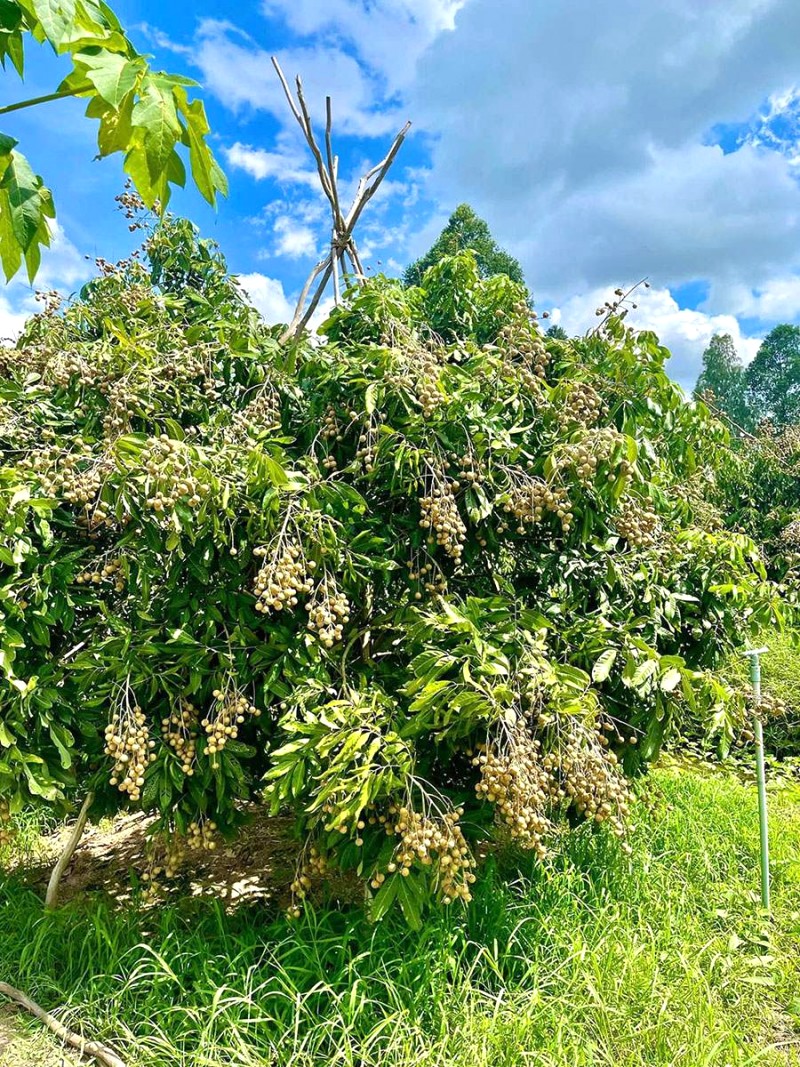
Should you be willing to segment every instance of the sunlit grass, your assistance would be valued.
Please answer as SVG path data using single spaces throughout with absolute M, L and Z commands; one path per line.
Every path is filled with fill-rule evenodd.
M 28 989 L 45 1007 L 67 1004 L 66 1018 L 115 1043 L 133 1065 L 344 1067 L 556 1067 L 713 1067 L 800 1063 L 800 821 L 800 802 L 786 795 L 772 797 L 775 917 L 769 929 L 758 913 L 758 829 L 754 791 L 729 777 L 655 771 L 651 782 L 660 796 L 653 814 L 640 810 L 630 861 L 604 833 L 578 831 L 551 863 L 514 878 L 495 865 L 479 886 L 469 912 L 434 916 L 421 933 L 412 933 L 392 917 L 375 927 L 355 912 L 313 911 L 294 923 L 258 907 L 229 914 L 200 900 L 149 912 L 111 909 L 106 903 L 71 905 L 54 915 L 43 915 L 39 897 L 13 880 L 0 885 L 0 977 Z

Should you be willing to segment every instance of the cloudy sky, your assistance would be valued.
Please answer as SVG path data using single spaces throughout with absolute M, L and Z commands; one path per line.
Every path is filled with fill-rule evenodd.
M 188 74 L 200 82 L 232 193 L 215 214 L 190 190 L 172 202 L 216 239 L 264 315 L 282 321 L 326 239 L 328 223 L 311 165 L 268 59 L 275 52 L 288 74 L 302 73 L 314 115 L 323 117 L 325 93 L 332 95 L 344 187 L 381 156 L 406 117 L 415 124 L 388 181 L 363 218 L 359 242 L 374 271 L 396 272 L 428 247 L 454 207 L 465 199 L 486 219 L 499 242 L 520 259 L 537 304 L 572 332 L 591 326 L 594 308 L 615 288 L 648 276 L 652 287 L 641 298 L 635 321 L 658 332 L 673 352 L 672 375 L 691 387 L 706 343 L 714 332 L 731 332 L 744 359 L 752 358 L 764 333 L 778 321 L 800 322 L 800 3 L 796 0 L 614 0 L 249 0 L 230 6 L 203 0 L 120 0 L 113 5 L 142 51 L 152 53 L 155 66 Z M 122 184 L 119 161 L 93 162 L 94 125 L 83 118 L 80 101 L 63 101 L 5 117 L 4 127 L 54 188 L 60 225 L 41 280 L 70 291 L 80 284 L 95 254 L 110 258 L 126 253 L 132 240 L 112 201 Z M 2 74 L 3 100 L 51 92 L 64 68 L 34 45 L 24 88 Z M 0 294 L 0 334 L 12 334 L 32 305 L 30 289 L 17 281 Z

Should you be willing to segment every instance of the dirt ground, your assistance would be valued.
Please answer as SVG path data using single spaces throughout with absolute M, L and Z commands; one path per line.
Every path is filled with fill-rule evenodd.
M 159 876 L 157 900 L 176 894 L 214 897 L 232 907 L 259 900 L 282 907 L 288 906 L 302 844 L 294 835 L 292 818 L 270 817 L 260 806 L 252 805 L 245 810 L 247 820 L 231 843 L 220 839 L 214 852 L 197 849 L 187 853 L 178 875 L 172 881 Z M 101 893 L 121 905 L 131 901 L 138 887 L 143 889 L 151 868 L 151 834 L 153 819 L 140 813 L 126 814 L 88 826 L 61 882 L 58 902 L 62 904 L 81 895 Z M 28 856 L 20 863 L 26 881 L 44 892 L 50 872 L 68 834 L 68 827 L 40 841 L 35 857 Z M 345 876 L 334 876 L 327 881 L 327 892 L 341 900 L 350 900 L 359 892 L 355 882 Z
M 0 1067 L 79 1067 L 80 1061 L 64 1051 L 57 1040 L 35 1021 L 29 1026 L 11 1005 L 0 1005 Z

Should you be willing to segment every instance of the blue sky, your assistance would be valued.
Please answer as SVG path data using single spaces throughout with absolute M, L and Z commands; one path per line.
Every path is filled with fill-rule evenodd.
M 486 218 L 498 240 L 521 260 L 538 305 L 574 332 L 591 326 L 594 308 L 615 288 L 647 275 L 652 286 L 641 299 L 635 322 L 656 330 L 673 350 L 672 374 L 690 386 L 711 333 L 731 332 L 744 359 L 752 358 L 764 333 L 778 321 L 800 321 L 800 92 L 800 4 L 793 0 L 663 0 L 654 6 L 627 0 L 252 0 L 233 7 L 201 2 L 121 0 L 114 7 L 141 50 L 154 54 L 154 65 L 198 79 L 232 191 L 215 214 L 191 191 L 176 195 L 171 205 L 216 238 L 257 305 L 270 319 L 282 319 L 324 244 L 328 222 L 309 159 L 268 60 L 276 51 L 288 76 L 302 74 L 314 115 L 321 121 L 326 91 L 333 97 L 335 133 L 344 188 L 382 154 L 407 117 L 415 124 L 381 195 L 370 205 L 357 235 L 364 258 L 375 270 L 398 271 L 431 243 L 454 206 L 466 199 Z M 79 101 L 63 101 L 6 117 L 3 125 L 54 189 L 59 215 L 57 239 L 41 280 L 70 292 L 92 267 L 85 257 L 117 258 L 133 243 L 112 199 L 122 186 L 118 160 L 93 161 L 95 131 Z M 51 91 L 65 68 L 41 48 L 30 46 L 25 87 L 11 74 L 2 75 L 4 101 Z M 12 334 L 32 305 L 30 292 L 19 280 L 0 294 L 0 334 Z

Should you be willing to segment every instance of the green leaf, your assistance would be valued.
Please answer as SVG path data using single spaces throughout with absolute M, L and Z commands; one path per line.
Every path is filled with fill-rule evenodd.
M 413 930 L 420 930 L 422 925 L 421 916 L 421 896 L 416 878 L 412 875 L 404 877 L 398 873 L 392 876 L 392 881 L 397 881 L 396 897 L 399 901 L 405 919 L 409 927 Z
M 682 672 L 676 668 L 671 668 L 662 675 L 660 681 L 660 687 L 663 692 L 668 693 L 672 692 L 681 684 L 682 676 Z
M 605 681 L 608 677 L 612 666 L 617 656 L 617 649 L 606 649 L 598 658 L 593 665 L 591 675 L 593 681 L 597 683 Z
M 26 257 L 41 244 L 49 244 L 49 231 L 46 219 L 54 217 L 51 194 L 39 176 L 35 175 L 26 158 L 13 150 L 0 180 L 0 212 L 10 220 L 10 231 L 20 252 Z M 0 233 L 0 239 L 4 244 L 9 237 L 5 227 Z
M 368 909 L 369 918 L 373 922 L 379 922 L 390 909 L 398 895 L 398 883 L 403 881 L 401 876 L 396 875 L 387 879 L 371 900 Z
M 116 110 L 135 85 L 145 63 L 140 59 L 129 59 L 122 55 L 102 51 L 95 55 L 78 54 L 75 58 L 86 68 L 86 77 L 95 87 L 101 98 Z
M 186 118 L 192 176 L 200 192 L 210 204 L 214 205 L 217 192 L 221 192 L 226 196 L 228 191 L 227 182 L 205 139 L 210 131 L 202 101 L 198 99 L 189 103 L 184 88 L 177 86 L 174 91 L 178 106 Z

